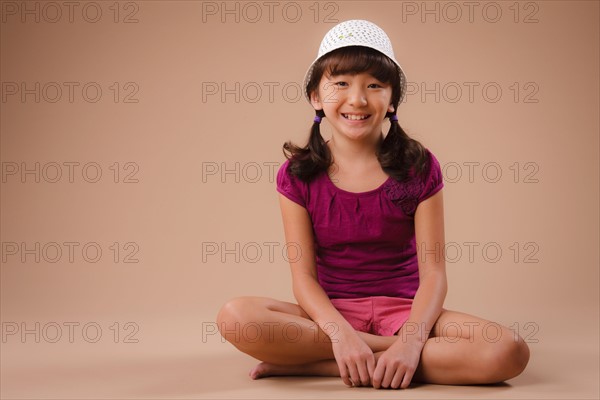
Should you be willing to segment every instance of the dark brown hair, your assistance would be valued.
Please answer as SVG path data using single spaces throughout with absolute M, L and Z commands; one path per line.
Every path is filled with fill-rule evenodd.
M 306 89 L 309 94 L 317 90 L 319 83 L 324 72 L 328 75 L 368 73 L 380 81 L 392 85 L 392 105 L 396 111 L 402 94 L 400 82 L 399 70 L 395 63 L 386 56 L 378 51 L 364 46 L 351 46 L 341 48 L 328 53 L 316 62 Z M 417 174 L 424 174 L 428 161 L 428 157 L 424 146 L 416 140 L 409 137 L 397 121 L 390 121 L 390 128 L 386 136 L 377 150 L 377 158 L 382 168 L 387 174 L 400 181 L 406 180 L 412 167 Z M 289 162 L 290 173 L 304 181 L 309 181 L 322 171 L 326 171 L 332 162 L 332 156 L 320 132 L 320 124 L 315 122 L 311 129 L 307 145 L 303 147 L 297 146 L 290 141 L 285 142 L 283 146 L 283 153 Z M 321 110 L 316 110 L 316 115 L 322 118 L 326 115 Z M 396 113 L 386 113 L 388 118 Z

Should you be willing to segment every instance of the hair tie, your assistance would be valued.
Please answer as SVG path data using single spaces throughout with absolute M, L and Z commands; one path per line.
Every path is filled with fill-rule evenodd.
M 396 114 L 393 115 L 389 117 L 390 121 L 398 121 L 398 118 Z
M 320 124 L 322 118 L 318 116 L 315 116 L 314 121 L 316 123 Z

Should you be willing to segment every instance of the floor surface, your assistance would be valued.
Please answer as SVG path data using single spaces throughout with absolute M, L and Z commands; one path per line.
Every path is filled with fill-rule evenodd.
M 1 377 L 1 399 L 8 399 L 260 399 L 368 398 L 373 399 L 404 398 L 431 399 L 599 399 L 599 355 L 596 347 L 580 343 L 558 346 L 545 343 L 530 343 L 531 359 L 524 374 L 500 384 L 475 386 L 454 386 L 423 384 L 413 384 L 407 390 L 377 390 L 370 388 L 346 388 L 339 378 L 305 377 L 281 377 L 252 380 L 248 377 L 248 371 L 257 361 L 233 348 L 230 344 L 214 341 L 186 352 L 185 343 L 174 343 L 170 346 L 156 346 L 152 351 L 146 346 L 125 345 L 121 346 L 108 345 L 91 347 L 89 343 L 79 346 L 42 343 L 3 346 Z

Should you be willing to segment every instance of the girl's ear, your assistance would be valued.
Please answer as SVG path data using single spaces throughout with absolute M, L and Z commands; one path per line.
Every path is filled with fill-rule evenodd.
M 391 103 L 388 108 L 388 112 L 389 112 L 393 113 L 394 111 L 395 110 L 393 105 Z
M 317 110 L 322 110 L 323 108 L 322 104 L 317 93 L 314 90 L 310 95 L 311 103 L 314 109 Z

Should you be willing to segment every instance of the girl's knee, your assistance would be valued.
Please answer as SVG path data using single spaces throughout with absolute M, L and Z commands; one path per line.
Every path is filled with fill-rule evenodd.
M 269 307 L 274 300 L 269 298 L 263 297 L 244 296 L 234 298 L 226 302 L 221 308 L 217 316 L 217 326 L 222 337 L 239 349 L 250 354 L 263 346 L 267 335 L 263 330 L 264 326 L 268 327 L 272 325 L 268 323 L 270 311 Z
M 511 378 L 516 376 L 523 372 L 527 365 L 529 361 L 530 355 L 530 351 L 528 346 L 524 340 L 519 336 L 515 334 L 515 339 L 510 341 L 510 343 L 507 347 L 507 357 L 509 361 L 507 368 L 512 376 Z
M 265 297 L 247 296 L 243 296 L 234 298 L 226 302 L 220 309 L 217 315 L 217 325 L 222 334 L 225 332 L 231 332 L 237 329 L 240 329 L 249 324 L 253 324 L 268 317 L 269 310 L 269 306 L 273 300 Z
M 229 324 L 237 322 L 243 322 L 243 320 L 249 318 L 252 313 L 256 312 L 261 302 L 259 297 L 243 296 L 234 298 L 226 302 L 220 309 L 217 316 L 217 322 L 219 325 L 224 324 Z
M 231 343 L 237 346 L 240 344 L 240 333 L 242 328 L 248 321 L 251 317 L 250 311 L 253 307 L 254 299 L 251 297 L 236 297 L 226 302 L 220 309 L 217 315 L 217 327 L 222 337 Z
M 530 354 L 529 348 L 522 338 L 506 328 L 506 336 L 489 346 L 489 350 L 487 363 L 489 366 L 487 379 L 489 383 L 500 382 L 516 377 L 523 372 L 529 362 Z

